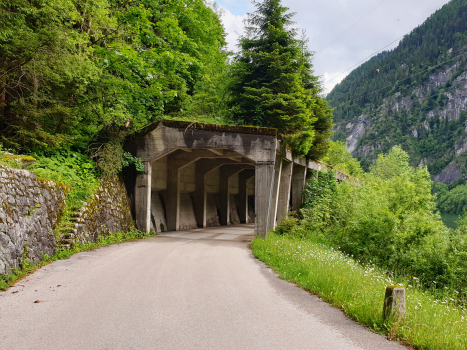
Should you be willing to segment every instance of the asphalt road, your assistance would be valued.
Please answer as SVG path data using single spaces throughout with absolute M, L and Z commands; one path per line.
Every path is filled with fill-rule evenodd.
M 77 254 L 67 260 L 58 261 L 41 269 L 5 292 L 0 292 L 0 349 L 224 349 L 280 349 L 393 350 L 406 348 L 371 332 L 348 319 L 342 313 L 292 284 L 281 280 L 269 269 L 251 255 L 248 245 L 254 227 L 243 225 L 172 233 L 145 240 L 124 243 Z

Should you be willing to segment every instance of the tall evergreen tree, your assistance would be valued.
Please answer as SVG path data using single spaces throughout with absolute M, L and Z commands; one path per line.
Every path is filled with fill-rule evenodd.
M 328 104 L 317 95 L 322 91 L 317 77 L 313 75 L 311 59 L 313 54 L 306 49 L 306 40 L 297 38 L 297 30 L 289 27 L 294 23 L 290 20 L 295 13 L 287 13 L 288 8 L 282 6 L 280 0 L 265 0 L 261 2 L 254 1 L 257 11 L 247 17 L 245 35 L 240 38 L 239 47 L 243 50 L 237 56 L 233 66 L 232 75 L 230 107 L 235 121 L 245 124 L 278 128 L 282 138 L 293 150 L 298 155 L 309 155 L 314 158 L 319 158 L 326 150 L 326 141 L 329 137 L 332 124 L 332 114 Z

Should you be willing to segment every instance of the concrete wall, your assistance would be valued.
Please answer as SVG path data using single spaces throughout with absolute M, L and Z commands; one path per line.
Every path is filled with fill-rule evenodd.
M 151 212 L 152 216 L 151 221 L 151 228 L 156 232 L 166 232 L 167 226 L 165 214 L 165 210 L 163 205 L 161 196 L 160 192 L 153 191 L 151 197 L 152 202 L 151 205 Z
M 152 162 L 152 190 L 155 191 L 161 191 L 167 189 L 167 157 L 164 157 L 154 162 Z
M 207 194 L 206 216 L 206 226 L 209 227 L 220 226 L 219 211 L 218 195 L 216 194 Z
M 65 198 L 71 187 L 54 181 L 38 178 L 35 174 L 25 170 L 13 169 L 0 165 L 0 274 L 11 272 L 11 268 L 18 268 L 26 257 L 32 263 L 41 262 L 43 253 L 53 255 L 57 248 L 54 231 L 61 214 L 65 206 Z
M 210 171 L 206 176 L 206 190 L 208 194 L 215 194 L 219 193 L 220 189 L 220 170 L 218 167 L 217 169 Z

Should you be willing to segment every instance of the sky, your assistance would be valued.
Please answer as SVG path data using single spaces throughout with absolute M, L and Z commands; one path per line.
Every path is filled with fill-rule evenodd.
M 401 37 L 420 25 L 433 13 L 450 0 L 282 0 L 283 6 L 289 7 L 289 12 L 295 12 L 293 19 L 296 23 L 293 27 L 306 32 L 309 49 L 315 53 L 313 62 L 315 75 L 319 76 L 326 94 L 351 71 L 356 68 L 368 57 L 382 49 L 389 50 L 396 47 Z M 228 49 L 236 52 L 237 37 L 243 33 L 243 20 L 247 14 L 256 11 L 250 0 L 217 0 L 215 1 L 223 10 L 222 20 L 227 33 Z

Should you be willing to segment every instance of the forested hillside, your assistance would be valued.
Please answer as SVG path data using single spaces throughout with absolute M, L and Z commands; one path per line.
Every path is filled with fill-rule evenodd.
M 346 146 L 362 163 L 363 167 L 367 169 L 380 153 L 386 152 L 395 145 L 399 145 L 409 153 L 412 165 L 427 166 L 434 179 L 449 184 L 467 178 L 467 137 L 466 133 L 467 105 L 467 0 L 452 0 L 404 38 L 394 50 L 379 54 L 353 71 L 327 95 L 327 99 L 334 108 L 336 131 L 333 137 L 337 140 L 346 141 Z

